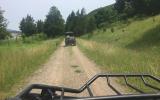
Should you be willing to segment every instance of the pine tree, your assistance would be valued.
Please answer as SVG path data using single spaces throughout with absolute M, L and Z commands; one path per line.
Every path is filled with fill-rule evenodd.
M 88 19 L 87 24 L 87 32 L 91 32 L 92 34 L 93 30 L 97 29 L 96 28 L 96 24 L 95 19 L 96 18 L 92 17 Z
M 20 23 L 20 26 L 19 27 L 22 32 L 23 33 L 27 36 L 30 36 L 36 33 L 36 24 L 34 22 L 33 16 L 32 18 L 30 15 L 27 15 L 27 17 L 22 19 Z
M 47 16 L 46 17 L 45 23 L 44 26 L 44 31 L 48 37 L 54 37 L 58 35 L 61 35 L 64 31 L 64 21 L 60 12 L 54 5 L 53 7 L 51 7 L 49 12 Z
M 42 20 L 38 20 L 36 23 L 37 32 L 39 33 L 43 33 L 44 31 L 44 22 Z
M 0 7 L 0 40 L 3 39 L 5 39 L 9 34 L 6 30 L 7 25 L 6 20 L 3 16 L 4 11 L 3 10 L 2 11 Z

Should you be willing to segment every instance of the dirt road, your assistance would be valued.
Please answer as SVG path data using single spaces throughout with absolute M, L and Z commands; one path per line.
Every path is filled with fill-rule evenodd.
M 85 82 L 96 74 L 101 72 L 96 65 L 96 64 L 91 61 L 81 52 L 77 46 L 71 47 L 64 47 L 63 42 L 56 52 L 52 55 L 48 62 L 41 67 L 41 69 L 37 70 L 32 76 L 27 79 L 27 85 L 35 83 L 51 85 L 58 86 L 62 86 L 74 88 L 80 88 Z M 109 95 L 114 94 L 114 93 L 110 88 L 106 86 L 107 83 L 105 79 L 98 79 L 91 88 L 94 93 L 94 95 L 98 96 Z M 78 95 L 81 96 L 88 96 L 88 93 L 86 91 L 83 93 Z

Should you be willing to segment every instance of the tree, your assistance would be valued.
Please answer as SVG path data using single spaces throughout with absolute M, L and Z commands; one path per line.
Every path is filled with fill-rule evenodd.
M 114 6 L 116 10 L 120 13 L 123 13 L 123 11 L 125 8 L 125 0 L 116 0 L 116 2 Z
M 45 23 L 44 26 L 44 31 L 48 37 L 54 37 L 58 35 L 61 35 L 64 31 L 64 21 L 60 12 L 54 5 L 53 7 L 51 7 L 49 12 L 47 16 L 46 17 Z
M 80 26 L 80 31 L 81 29 L 80 33 L 81 32 L 80 36 L 81 35 L 87 32 L 87 24 L 88 20 L 87 22 L 87 17 L 85 8 L 82 8 L 81 11 L 81 15 L 79 19 L 80 21 L 79 20 Z
M 27 36 L 30 36 L 36 33 L 36 24 L 34 23 L 34 19 L 29 15 L 27 15 L 27 17 L 22 19 L 21 23 L 20 21 L 20 26 L 19 27 L 22 32 L 23 33 Z
M 133 17 L 131 16 L 135 15 L 135 7 L 133 6 L 133 2 L 125 2 L 125 9 L 123 10 L 127 17 Z
M 95 19 L 96 18 L 92 17 L 88 19 L 87 24 L 87 29 L 86 27 L 87 31 L 88 32 L 94 32 L 92 31 L 96 29 L 96 24 Z
M 82 8 L 81 11 L 81 16 L 85 16 L 86 14 L 86 12 L 85 8 Z
M 36 23 L 37 32 L 39 33 L 43 33 L 44 31 L 44 22 L 42 20 L 38 20 Z
M 71 16 L 70 14 L 67 18 L 65 26 L 65 31 L 69 31 L 70 29 L 70 25 L 72 18 L 71 20 Z
M 66 23 L 66 31 L 73 31 L 76 35 L 80 36 L 79 35 L 85 34 L 83 33 L 87 32 L 87 19 L 86 12 L 84 8 L 82 8 L 82 9 L 77 11 L 76 14 L 73 10 L 71 13 L 68 17 Z
M 5 39 L 9 34 L 6 30 L 7 25 L 6 20 L 3 16 L 4 11 L 3 10 L 2 11 L 0 7 L 0 40 L 3 39 Z
M 74 32 L 78 35 L 83 35 L 86 31 L 87 20 L 86 19 L 86 13 L 84 8 L 82 8 L 80 12 L 79 9 L 76 14 L 76 16 L 74 20 L 75 20 L 75 26 L 74 24 L 75 28 L 74 26 Z
M 79 9 L 76 13 L 76 16 L 80 16 L 81 15 Z
M 102 9 L 98 11 L 95 15 L 96 24 L 98 28 L 102 28 L 104 25 L 104 23 L 109 24 L 117 20 L 118 18 L 117 11 L 113 8 L 115 7 L 110 6 L 106 9 Z
M 66 25 L 65 30 L 66 31 L 73 31 L 75 26 L 76 18 L 75 12 L 73 10 L 70 15 L 67 17 L 66 23 L 65 27 Z

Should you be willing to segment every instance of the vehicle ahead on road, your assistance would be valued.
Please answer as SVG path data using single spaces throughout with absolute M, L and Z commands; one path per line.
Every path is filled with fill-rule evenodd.
M 74 33 L 75 32 L 66 32 L 65 35 L 65 46 L 76 46 L 76 39 Z
M 84 85 L 79 89 L 75 89 L 62 87 L 51 86 L 36 84 L 30 86 L 23 91 L 14 98 L 8 100 L 160 100 L 160 87 L 159 89 L 160 83 L 160 79 L 157 78 L 151 75 L 145 74 L 138 74 L 140 75 L 134 74 L 100 74 L 96 75 L 91 79 Z M 116 95 L 106 96 L 108 95 L 100 96 L 94 96 L 94 95 L 90 87 L 98 78 L 105 78 L 108 86 L 109 87 L 114 91 Z M 123 80 L 126 86 L 134 90 L 135 91 L 134 93 L 130 93 L 124 94 L 119 91 L 111 82 L 112 82 L 111 79 L 113 79 L 116 78 L 123 79 Z M 133 78 L 134 79 L 140 79 L 144 85 L 145 86 L 155 92 L 148 92 L 148 93 L 145 91 L 136 87 L 134 83 L 130 83 L 129 80 Z M 68 93 L 73 94 L 78 94 L 83 92 L 86 90 L 87 90 L 89 95 L 88 97 L 82 97 L 66 96 Z M 33 90 L 36 89 L 40 90 L 40 93 L 32 93 L 31 91 Z M 152 82 L 156 82 L 156 85 Z

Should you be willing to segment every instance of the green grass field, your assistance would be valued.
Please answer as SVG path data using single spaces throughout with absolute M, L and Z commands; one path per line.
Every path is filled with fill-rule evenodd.
M 49 58 L 49 57 L 55 50 L 57 48 L 56 45 L 60 43 L 62 39 L 60 38 L 58 39 L 48 40 L 29 42 L 31 43 L 25 43 L 18 41 L 9 41 L 9 43 L 5 42 L 1 43 L 0 46 L 0 98 L 2 94 L 6 96 L 6 93 L 11 93 L 11 89 L 14 85 L 18 83 L 25 78 L 34 71 Z
M 88 57 L 94 61 L 99 65 L 103 67 L 100 67 L 107 72 L 114 73 L 148 73 L 153 75 L 160 76 L 160 17 L 159 15 L 157 16 L 143 19 L 139 20 L 131 20 L 129 24 L 125 24 L 121 23 L 113 25 L 111 25 L 111 27 L 106 29 L 107 31 L 100 30 L 96 30 L 94 33 L 81 37 L 78 44 L 81 49 Z M 110 28 L 114 28 L 114 32 L 112 33 Z M 141 82 L 137 81 L 137 85 Z

